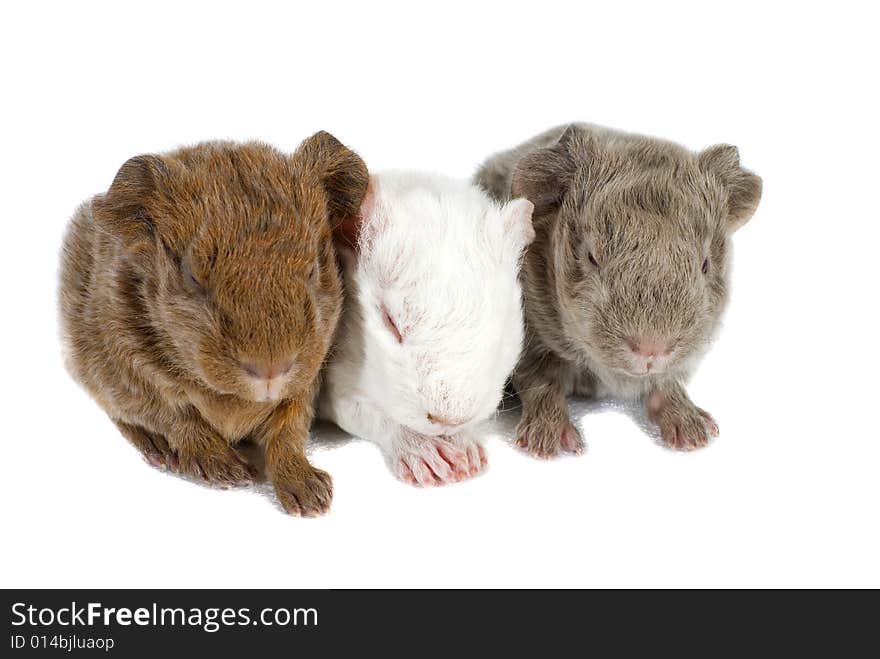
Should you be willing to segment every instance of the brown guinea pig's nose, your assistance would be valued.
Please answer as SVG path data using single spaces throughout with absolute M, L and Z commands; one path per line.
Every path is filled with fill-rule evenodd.
M 243 370 L 254 378 L 269 380 L 279 377 L 288 373 L 293 365 L 293 361 L 277 362 L 248 362 L 242 361 L 240 364 Z
M 642 357 L 653 358 L 670 354 L 671 349 L 669 340 L 657 336 L 643 335 L 645 336 L 630 337 L 626 339 L 626 342 L 632 352 Z

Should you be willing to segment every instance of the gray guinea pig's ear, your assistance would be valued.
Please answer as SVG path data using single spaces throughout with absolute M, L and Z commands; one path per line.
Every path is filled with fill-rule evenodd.
M 754 214 L 760 201 L 762 193 L 762 178 L 741 166 L 738 150 L 735 146 L 720 144 L 708 148 L 699 154 L 698 161 L 702 171 L 714 177 L 723 187 L 727 194 L 727 230 L 732 233 L 745 224 Z
M 140 155 L 132 158 L 125 162 L 117 173 L 107 193 L 96 197 L 91 204 L 96 221 L 108 231 L 122 240 L 124 244 L 131 246 L 153 240 L 155 226 L 150 211 L 150 206 L 163 182 L 169 175 L 168 164 L 158 155 Z
M 569 125 L 554 145 L 533 151 L 525 155 L 517 164 L 512 177 L 511 190 L 511 197 L 523 197 L 535 204 L 534 214 L 538 216 L 551 212 L 557 209 L 570 186 L 579 162 L 590 155 L 589 142 L 583 130 L 575 125 Z
M 367 190 L 369 175 L 365 163 L 355 152 L 344 145 L 328 132 L 319 131 L 304 141 L 293 155 L 293 159 L 299 159 L 303 166 L 315 172 L 321 181 L 327 195 L 327 200 L 331 223 L 335 226 L 338 222 L 357 215 Z

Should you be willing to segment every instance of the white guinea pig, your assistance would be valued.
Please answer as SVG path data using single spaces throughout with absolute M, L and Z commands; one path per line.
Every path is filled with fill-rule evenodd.
M 517 361 L 523 342 L 523 322 L 518 274 L 523 250 L 535 237 L 531 221 L 533 203 L 516 198 L 501 206 L 472 184 L 429 174 L 390 172 L 373 175 L 359 215 L 343 225 L 337 238 L 344 272 L 345 301 L 335 345 L 326 366 L 318 413 L 352 434 L 369 440 L 380 446 L 395 476 L 407 482 L 425 486 L 452 482 L 478 474 L 487 464 L 476 426 L 494 413 L 503 393 L 503 387 Z

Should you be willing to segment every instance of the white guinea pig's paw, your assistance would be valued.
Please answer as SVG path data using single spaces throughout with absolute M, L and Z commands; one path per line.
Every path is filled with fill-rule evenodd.
M 404 440 L 396 443 L 392 459 L 392 469 L 397 478 L 413 485 L 427 487 L 457 482 L 477 475 L 487 464 L 485 452 L 480 444 L 466 437 L 438 437 L 418 435 L 408 435 Z
M 648 409 L 649 417 L 659 426 L 662 439 L 665 445 L 673 450 L 689 451 L 704 447 L 708 444 L 711 439 L 717 437 L 719 433 L 718 425 L 710 414 L 689 402 L 670 402 L 663 399 L 662 395 L 655 393 L 648 398 Z
M 577 428 L 573 425 L 565 413 L 561 421 L 557 415 L 544 415 L 532 417 L 524 417 L 517 428 L 517 434 L 516 445 L 534 457 L 545 459 L 556 457 L 563 452 L 577 455 L 583 453 L 585 449 L 585 444 Z
M 488 459 L 484 448 L 480 442 L 469 432 L 465 431 L 454 435 L 445 437 L 445 439 L 459 448 L 466 454 L 466 462 L 458 462 L 457 468 L 463 479 L 475 476 L 482 472 L 488 465 Z

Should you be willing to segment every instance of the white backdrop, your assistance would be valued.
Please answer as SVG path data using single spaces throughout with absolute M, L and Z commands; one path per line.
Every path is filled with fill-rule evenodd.
M 499 3 L 277 3 L 36 3 L 1 9 L 3 205 L 3 411 L 8 423 L 4 438 L 0 587 L 715 586 L 880 586 L 878 512 L 877 350 L 878 130 L 876 21 L 862 3 L 836 2 L 824 11 L 799 3 L 560 3 Z M 334 476 L 335 498 L 330 515 L 310 521 L 287 517 L 263 491 L 215 491 L 149 469 L 62 368 L 55 319 L 56 262 L 64 225 L 79 201 L 107 188 L 120 164 L 131 156 L 210 138 L 261 138 L 289 151 L 315 130 L 326 129 L 360 152 L 371 168 L 411 167 L 467 177 L 486 155 L 567 120 L 586 120 L 673 139 L 696 149 L 721 141 L 739 145 L 744 164 L 764 177 L 764 199 L 753 221 L 737 234 L 732 300 L 720 338 L 691 383 L 692 398 L 718 418 L 722 437 L 700 453 L 677 454 L 657 446 L 625 406 L 573 403 L 589 451 L 582 457 L 539 463 L 510 448 L 515 412 L 487 428 L 490 471 L 472 482 L 421 491 L 393 480 L 377 450 L 361 441 L 320 443 L 311 457 Z

